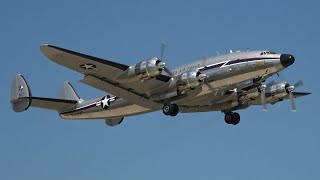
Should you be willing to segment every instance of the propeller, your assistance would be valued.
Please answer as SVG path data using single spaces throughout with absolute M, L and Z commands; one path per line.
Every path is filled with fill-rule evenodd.
M 166 47 L 166 43 L 162 41 L 161 43 L 160 50 L 160 60 L 163 61 L 164 59 L 164 55 Z M 172 73 L 165 65 L 165 62 L 160 62 L 163 63 L 164 63 L 164 66 L 162 68 L 166 73 L 172 77 L 174 77 L 174 75 Z
M 289 95 L 290 100 L 291 110 L 292 112 L 296 112 L 296 108 L 294 99 L 293 90 L 298 87 L 303 86 L 303 82 L 304 81 L 301 80 L 297 81 L 294 85 L 290 85 L 288 82 L 286 85 L 286 90 Z M 278 72 L 277 74 L 279 78 L 285 81 L 286 77 L 284 76 L 282 72 Z
M 260 93 L 261 103 L 263 107 L 263 111 L 266 111 L 267 113 L 268 109 L 266 103 L 266 97 L 265 93 L 267 86 L 268 85 L 262 85 L 258 88 L 260 89 Z
M 289 94 L 291 109 L 292 112 L 296 112 L 296 108 L 294 98 L 293 92 L 296 87 L 299 87 L 303 85 L 303 81 L 301 80 L 297 81 L 294 85 L 287 84 L 286 86 L 286 90 Z

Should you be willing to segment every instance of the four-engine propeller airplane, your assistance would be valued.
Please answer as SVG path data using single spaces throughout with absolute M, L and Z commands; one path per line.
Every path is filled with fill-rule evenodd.
M 125 117 L 161 110 L 167 116 L 175 116 L 179 113 L 218 111 L 225 113 L 225 123 L 237 125 L 240 120 L 240 115 L 234 111 L 248 108 L 253 105 L 263 105 L 263 110 L 267 110 L 267 104 L 274 104 L 285 99 L 290 99 L 292 112 L 296 110 L 294 98 L 311 94 L 303 92 L 293 92 L 296 87 L 302 85 L 302 81 L 298 81 L 294 86 L 285 81 L 276 83 L 262 84 L 268 78 L 293 64 L 295 60 L 294 56 L 289 54 L 278 54 L 271 51 L 256 51 L 234 52 L 214 57 L 204 58 L 172 70 L 168 69 L 162 59 L 150 58 L 130 66 L 98 58 L 50 45 L 43 45 L 39 48 L 45 56 L 56 63 L 83 74 L 83 78 L 80 82 L 114 95 L 110 95 L 90 100 L 84 100 L 79 97 L 69 82 L 64 83 L 59 99 L 36 97 L 32 96 L 30 89 L 24 77 L 18 73 L 14 79 L 11 91 L 11 102 L 14 112 L 21 112 L 27 110 L 29 106 L 48 109 L 57 111 L 62 118 L 67 119 L 105 119 L 106 125 L 113 126 L 120 124 Z

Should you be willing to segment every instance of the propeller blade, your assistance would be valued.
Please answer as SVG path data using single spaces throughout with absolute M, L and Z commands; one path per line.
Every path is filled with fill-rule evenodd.
M 291 103 L 291 110 L 292 112 L 296 112 L 296 108 L 294 100 L 294 97 L 292 92 L 290 92 L 289 95 Z
M 174 77 L 174 76 L 170 70 L 166 67 L 163 68 L 163 69 L 169 76 Z
M 160 52 L 161 50 L 160 54 L 161 52 L 160 56 L 160 60 L 163 61 L 164 60 L 164 55 L 166 47 L 167 46 L 165 42 L 163 40 L 161 43 L 160 49 L 161 47 Z M 164 64 L 163 69 L 169 76 L 174 77 L 173 73 L 166 67 L 164 62 L 163 62 Z
M 161 54 L 160 58 L 161 56 L 160 60 L 163 61 L 164 57 L 165 47 L 166 49 L 166 43 L 162 41 L 161 44 Z
M 210 91 L 213 91 L 214 89 L 211 85 L 207 80 L 208 79 L 204 79 L 204 82 L 206 86 L 207 86 Z
M 303 86 L 303 82 L 304 81 L 300 80 L 293 85 L 296 87 Z
M 263 107 L 263 111 L 267 112 L 268 110 L 266 103 L 265 90 L 262 90 L 261 93 L 261 103 Z

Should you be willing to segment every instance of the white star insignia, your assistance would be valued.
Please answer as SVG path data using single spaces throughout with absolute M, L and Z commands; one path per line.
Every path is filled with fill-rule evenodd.
M 107 98 L 107 96 L 102 100 L 101 101 L 102 108 L 105 108 L 110 106 L 110 100 L 111 99 Z
M 89 70 L 92 69 L 96 69 L 96 66 L 92 64 L 82 64 L 79 66 L 83 69 Z

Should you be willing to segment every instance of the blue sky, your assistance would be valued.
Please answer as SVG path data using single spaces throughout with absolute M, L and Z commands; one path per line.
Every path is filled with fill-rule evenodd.
M 0 126 L 0 179 L 12 180 L 19 179 L 80 179 L 209 179 L 320 179 L 319 169 L 320 155 L 320 122 L 317 114 L 319 103 L 319 34 L 320 30 L 318 1 L 138 1 L 31 1 L 16 1 L 2 0 L 0 8 L 1 65 Z M 15 74 L 22 73 L 27 79 L 35 96 L 57 97 L 63 82 L 69 80 L 84 99 L 100 96 L 105 94 L 78 82 L 82 76 L 48 60 L 40 53 L 39 46 L 45 43 L 55 45 L 129 65 L 137 63 L 141 59 L 160 55 L 160 41 L 164 41 L 168 44 L 165 56 L 168 67 L 173 68 L 201 57 L 215 55 L 219 52 L 226 52 L 230 49 L 268 49 L 282 53 L 290 53 L 296 56 L 296 63 L 284 71 L 285 78 L 293 83 L 300 79 L 304 80 L 305 85 L 297 90 L 313 92 L 311 96 L 295 100 L 299 112 L 291 113 L 288 101 L 269 107 L 269 113 L 262 112 L 261 107 L 254 107 L 241 111 L 241 123 L 236 126 L 229 126 L 224 122 L 222 113 L 218 112 L 191 114 L 181 114 L 172 119 L 158 112 L 128 118 L 117 128 L 106 127 L 102 120 L 85 121 L 72 121 L 62 120 L 55 112 L 32 108 L 22 113 L 15 113 L 10 109 L 9 96 L 11 82 Z

